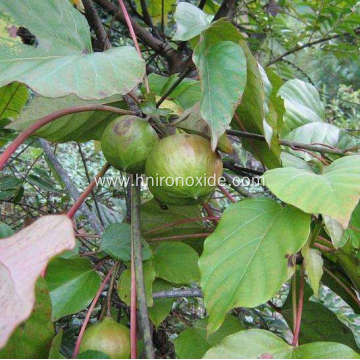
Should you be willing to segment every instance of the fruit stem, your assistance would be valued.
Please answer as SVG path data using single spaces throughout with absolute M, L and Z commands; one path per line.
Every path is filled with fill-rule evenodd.
M 131 111 L 125 110 L 110 106 L 104 105 L 93 104 L 91 105 L 76 106 L 56 111 L 41 118 L 34 123 L 18 135 L 5 150 L 0 157 L 0 170 L 2 170 L 4 166 L 7 162 L 10 157 L 24 141 L 37 131 L 39 129 L 49 123 L 63 116 L 75 113 L 90 111 L 103 111 L 112 112 L 124 115 L 131 114 L 135 114 Z
M 154 351 L 151 332 L 145 293 L 142 254 L 142 246 L 140 226 L 140 182 L 134 177 L 137 175 L 131 175 L 131 242 L 133 250 L 133 253 L 132 279 L 135 272 L 136 291 L 137 297 L 137 302 L 139 310 L 138 314 L 139 318 L 139 326 L 142 330 L 145 354 L 145 358 L 154 358 Z
M 109 169 L 110 165 L 109 163 L 106 163 L 100 171 L 95 177 L 85 190 L 76 201 L 70 209 L 67 214 L 68 218 L 73 218 L 76 212 L 81 206 L 88 196 L 89 196 L 93 189 L 97 184 L 97 180 L 103 176 L 108 169 Z
M 100 296 L 104 289 L 106 284 L 109 280 L 116 266 L 116 263 L 109 271 L 108 273 L 100 285 L 100 286 L 88 310 L 85 318 L 79 333 L 72 356 L 72 358 L 76 358 L 79 352 L 80 347 L 83 336 L 88 323 L 90 319 L 91 314 Z

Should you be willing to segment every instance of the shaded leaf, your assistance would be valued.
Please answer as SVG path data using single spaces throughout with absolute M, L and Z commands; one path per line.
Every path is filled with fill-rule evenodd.
M 155 269 L 151 260 L 148 260 L 143 263 L 144 282 L 145 290 L 147 305 L 149 306 L 153 306 L 153 300 L 152 295 L 153 291 L 152 288 L 156 275 Z M 121 300 L 130 306 L 131 294 L 131 273 L 130 269 L 125 269 L 122 273 L 119 279 L 118 284 L 118 294 Z
M 320 283 L 323 273 L 323 261 L 321 253 L 319 250 L 315 249 L 305 246 L 301 252 L 304 259 L 304 264 L 307 275 L 315 296 L 318 296 Z
M 23 85 L 16 82 L 0 88 L 0 119 L 4 119 L 9 118 L 13 119 L 19 116 L 20 113 L 28 98 L 28 92 L 27 87 Z
M 49 359 L 63 359 L 66 357 L 62 355 L 60 351 L 61 347 L 62 340 L 63 334 L 63 330 L 61 327 L 58 332 L 52 341 L 49 353 Z
M 149 317 L 157 328 L 165 319 L 169 314 L 172 308 L 173 302 L 174 304 L 175 299 L 169 298 L 154 298 L 153 301 L 153 306 L 148 308 Z M 173 287 L 173 285 L 161 279 L 156 279 L 153 283 L 152 289 L 153 293 L 160 291 L 171 290 Z
M 205 241 L 203 253 L 200 258 L 201 280 L 201 287 L 204 293 L 205 304 L 209 314 L 208 332 L 214 332 L 222 323 L 227 312 L 236 306 L 254 307 L 264 303 L 276 294 L 280 287 L 289 277 L 293 270 L 288 264 L 288 257 L 298 251 L 305 243 L 309 235 L 310 217 L 293 207 L 284 207 L 272 200 L 265 198 L 243 200 L 229 206 L 225 211 L 216 229 Z
M 131 261 L 131 229 L 129 224 L 125 223 L 115 223 L 107 226 L 104 231 L 102 235 L 101 250 L 118 260 L 127 261 Z M 151 250 L 148 245 L 146 241 L 143 241 L 143 247 L 142 256 L 143 260 L 148 260 L 152 255 Z
M 29 226 L 10 237 L 0 240 L 0 275 L 1 279 L 0 296 L 0 301 L 2 312 L 0 319 L 0 347 L 4 346 L 8 338 L 16 326 L 29 317 L 34 304 L 35 298 L 34 289 L 37 278 L 45 268 L 49 260 L 55 255 L 67 249 L 72 249 L 75 245 L 75 240 L 71 221 L 67 216 L 61 215 L 43 216 Z
M 225 337 L 239 331 L 245 329 L 242 323 L 235 317 L 231 315 L 227 315 L 221 327 L 214 333 L 208 336 L 206 331 L 207 323 L 207 319 L 203 319 L 196 322 L 193 327 L 187 329 L 180 333 L 178 337 L 174 340 L 175 350 L 178 358 L 202 358 L 208 349 L 217 344 Z
M 153 260 L 156 273 L 158 277 L 175 284 L 190 284 L 195 281 L 199 280 L 198 255 L 195 250 L 188 245 L 180 242 L 162 242 L 153 249 Z
M 0 350 L 0 358 L 48 358 L 49 351 L 54 333 L 54 326 L 51 320 L 51 303 L 45 280 L 40 277 L 37 281 L 35 287 L 35 302 L 34 307 L 30 316 L 25 323 L 19 325 L 10 338 L 4 348 Z
M 54 321 L 64 316 L 76 313 L 84 309 L 88 306 L 95 295 L 100 285 L 100 277 L 93 269 L 90 261 L 85 258 L 76 257 L 66 258 L 58 257 L 50 262 L 46 274 L 46 279 L 50 292 L 52 304 L 52 317 Z
M 79 113 L 64 116 L 45 126 L 38 130 L 35 135 L 46 139 L 50 141 L 59 142 L 74 141 L 83 142 L 92 139 L 100 139 L 103 131 L 105 127 L 108 123 L 119 115 L 110 112 L 92 111 Z M 79 98 L 73 95 L 69 95 L 61 98 L 53 98 L 37 96 L 33 98 L 29 104 L 25 106 L 24 110 L 16 121 L 10 123 L 6 128 L 21 131 L 27 128 L 41 117 L 59 110 L 74 106 L 78 106 L 91 104 L 111 104 L 111 106 L 123 106 L 124 104 L 120 101 L 121 97 L 117 95 L 100 100 L 93 100 L 90 102 Z

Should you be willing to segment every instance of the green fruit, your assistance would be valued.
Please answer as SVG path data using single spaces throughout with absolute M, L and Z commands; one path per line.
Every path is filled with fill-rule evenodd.
M 110 164 L 119 169 L 131 173 L 143 173 L 146 159 L 154 146 L 159 140 L 159 139 L 154 129 L 150 126 L 148 122 L 141 118 L 135 116 L 125 115 L 114 119 L 104 130 L 101 141 L 101 146 L 105 157 Z
M 209 141 L 198 135 L 180 134 L 176 134 L 163 139 L 154 147 L 147 160 L 145 172 L 148 178 L 148 186 L 155 198 L 164 203 L 178 205 L 186 205 L 195 204 L 203 201 L 213 192 L 219 178 L 222 174 L 222 162 L 220 158 L 216 153 L 212 151 Z
M 123 325 L 120 324 L 110 317 L 106 317 L 103 321 L 91 326 L 85 331 L 80 348 L 80 353 L 90 350 L 102 352 L 113 358 L 120 358 L 124 359 L 130 357 L 130 338 L 129 329 Z

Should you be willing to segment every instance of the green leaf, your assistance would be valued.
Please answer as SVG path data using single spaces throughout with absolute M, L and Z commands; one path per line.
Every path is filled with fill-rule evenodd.
M 51 342 L 51 347 L 49 353 L 49 359 L 65 359 L 65 358 L 60 351 L 62 342 L 63 334 L 63 330 L 61 327 L 58 332 Z
M 264 121 L 266 115 L 265 112 L 266 107 L 264 106 L 266 98 L 262 73 L 258 64 L 255 58 L 251 53 L 245 41 L 241 40 L 241 45 L 245 54 L 247 62 L 247 81 L 245 90 L 241 102 L 236 111 L 237 116 L 232 123 L 233 126 L 241 130 L 264 135 L 269 131 L 268 126 L 273 131 L 278 126 L 274 126 L 275 116 L 277 121 L 277 116 L 274 112 L 269 112 L 268 123 Z M 276 133 L 271 138 L 270 146 L 266 143 L 252 139 L 250 140 L 243 139 L 242 141 L 246 148 L 250 152 L 268 168 L 271 168 L 280 166 L 280 147 L 278 143 Z M 268 89 L 268 96 L 274 96 L 271 89 Z M 273 111 L 273 105 L 267 109 Z M 270 117 L 274 118 L 270 122 Z
M 59 142 L 75 141 L 82 142 L 90 140 L 99 140 L 106 125 L 113 119 L 120 115 L 109 112 L 91 111 L 64 116 L 43 127 L 34 134 L 50 141 Z M 28 105 L 26 105 L 24 110 L 16 121 L 10 123 L 7 127 L 14 130 L 21 131 L 27 128 L 40 118 L 55 111 L 71 107 L 92 104 L 110 104 L 113 106 L 122 106 L 121 96 L 117 95 L 105 99 L 88 101 L 81 99 L 74 95 L 71 95 L 60 98 L 51 98 L 38 96 L 34 97 Z
M 310 228 L 310 217 L 293 207 L 289 206 L 284 207 L 275 201 L 265 198 L 247 199 L 231 205 L 226 209 L 215 231 L 205 240 L 204 251 L 200 258 L 201 282 L 206 308 L 209 313 L 209 332 L 213 332 L 221 325 L 227 312 L 236 306 L 254 307 L 264 303 L 272 298 L 291 274 L 293 269 L 289 266 L 287 258 L 298 251 L 305 243 L 308 237 Z
M 359 358 L 359 354 L 354 351 L 350 348 L 342 344 L 333 342 L 316 342 L 303 345 L 297 347 L 293 347 L 277 336 L 269 331 L 257 329 L 245 330 L 226 337 L 220 344 L 212 348 L 205 354 L 204 358 L 223 358 L 227 359 L 244 358 L 326 358 Z
M 156 273 L 158 277 L 175 284 L 190 284 L 199 280 L 200 277 L 198 264 L 198 255 L 195 250 L 188 245 L 180 242 L 162 242 L 153 249 L 153 260 Z
M 306 170 L 293 168 L 280 168 L 267 171 L 264 175 L 264 184 L 281 200 L 297 207 L 307 213 L 314 214 L 321 214 L 330 216 L 340 223 L 346 229 L 352 213 L 360 198 L 360 156 L 354 155 L 344 157 L 337 160 L 323 170 L 323 174 L 316 174 Z
M 110 357 L 106 354 L 100 351 L 92 350 L 88 350 L 79 354 L 78 354 L 77 358 L 80 359 L 110 359 Z
M 118 260 L 127 261 L 131 261 L 131 229 L 129 224 L 125 223 L 114 223 L 106 227 L 102 235 L 101 250 Z M 152 254 L 150 249 L 147 243 L 143 240 L 143 249 L 142 254 L 143 260 L 147 260 L 151 258 Z
M 11 227 L 4 223 L 0 222 L 0 239 L 3 238 L 9 237 L 9 236 L 13 235 L 14 232 Z
M 84 16 L 72 6 L 69 1 L 52 0 L 41 2 L 34 0 L 29 0 L 25 3 L 21 0 L 13 0 L 12 2 L 0 2 L 0 11 L 12 19 L 10 26 L 23 26 L 33 33 L 37 40 L 37 48 L 19 43 L 15 43 L 10 46 L 6 44 L 0 46 L 0 86 L 6 85 L 14 81 L 18 81 L 27 85 L 38 94 L 51 97 L 57 97 L 74 94 L 84 99 L 100 99 L 116 94 L 126 94 L 141 81 L 145 71 L 145 64 L 133 47 L 125 46 L 110 49 L 104 52 L 91 53 L 91 41 L 89 28 Z M 43 18 L 46 13 L 46 19 Z
M 151 200 L 141 205 L 141 226 L 142 234 L 147 240 L 156 237 L 162 237 L 207 232 L 208 230 L 204 223 L 201 220 L 202 215 L 200 206 L 196 205 L 190 206 L 179 206 L 167 205 L 166 209 L 162 208 L 157 201 Z M 202 240 L 193 238 L 195 239 L 187 239 L 186 242 L 198 250 L 202 250 Z M 195 219 L 199 219 L 196 221 L 191 221 Z
M 215 150 L 219 137 L 223 134 L 230 124 L 236 108 L 244 91 L 246 83 L 246 59 L 242 47 L 237 43 L 230 41 L 219 41 L 212 36 L 212 32 L 205 32 L 202 35 L 199 43 L 195 49 L 193 55 L 193 60 L 198 70 L 201 84 L 202 94 L 200 104 L 200 109 L 202 117 L 209 125 L 211 132 L 211 141 L 213 150 Z
M 318 296 L 320 281 L 322 277 L 323 273 L 323 261 L 321 253 L 319 250 L 311 248 L 306 245 L 301 252 L 304 259 L 304 264 L 307 275 L 315 296 Z
M 194 79 L 189 78 L 185 78 L 168 96 L 169 99 L 173 99 L 175 103 L 185 109 L 189 108 L 199 101 L 201 97 L 201 93 L 200 82 Z M 151 73 L 148 77 L 150 87 L 152 92 L 159 96 L 163 96 L 169 89 L 178 79 L 178 75 L 174 74 L 169 77 L 162 76 L 154 73 Z
M 84 309 L 89 305 L 96 293 L 100 285 L 100 277 L 93 269 L 91 264 L 86 258 L 74 257 L 68 259 L 57 257 L 51 261 L 47 269 L 46 275 L 46 279 L 50 292 L 52 304 L 52 319 L 56 320 L 67 315 L 76 313 Z
M 28 98 L 28 92 L 27 87 L 19 83 L 16 82 L 0 88 L 0 119 L 4 119 L 8 118 L 15 119 L 20 113 L 26 102 Z
M 51 344 L 52 339 L 54 335 L 54 327 L 51 318 L 51 303 L 48 290 L 44 279 L 40 277 L 37 281 L 35 289 L 35 294 L 36 298 L 34 307 L 30 316 L 24 323 L 18 326 L 8 341 L 5 347 L 0 350 L 0 358 L 47 358 Z
M 208 349 L 217 344 L 225 337 L 239 331 L 244 329 L 244 327 L 238 319 L 231 315 L 227 315 L 221 327 L 214 333 L 208 336 L 206 331 L 207 323 L 207 319 L 203 319 L 196 322 L 193 327 L 187 329 L 180 333 L 178 337 L 174 340 L 175 350 L 177 357 L 185 359 L 198 358 L 202 358 Z
M 207 14 L 197 7 L 189 3 L 183 2 L 179 2 L 176 9 L 174 16 L 176 23 L 176 32 L 173 37 L 173 40 L 178 41 L 186 41 L 191 39 L 198 35 L 208 28 L 214 16 Z
M 152 260 L 148 260 L 143 263 L 143 267 L 144 281 L 146 297 L 147 305 L 149 306 L 153 306 L 153 300 L 152 295 L 153 291 L 152 288 L 156 275 Z M 131 294 L 131 273 L 130 269 L 125 269 L 122 273 L 118 282 L 118 294 L 121 300 L 130 306 Z
M 346 240 L 351 242 L 352 246 L 355 248 L 360 248 L 360 204 L 359 202 L 352 214 L 348 229 L 346 229 L 344 236 Z
M 148 12 L 154 24 L 160 23 L 162 20 L 162 12 L 164 16 L 164 22 L 166 25 L 167 21 L 168 13 L 170 13 L 176 3 L 176 0 L 166 0 L 162 1 L 154 0 L 146 0 L 145 3 L 146 3 Z M 135 0 L 136 6 L 140 14 L 142 14 L 141 4 L 141 0 Z
M 153 306 L 148 308 L 149 317 L 154 324 L 156 328 L 162 323 L 169 314 L 172 308 L 172 306 L 175 300 L 171 298 L 154 298 L 153 301 Z M 159 291 L 171 290 L 173 287 L 173 285 L 161 279 L 156 279 L 153 283 L 152 291 L 155 293 Z
M 316 122 L 323 122 L 325 118 L 325 108 L 320 98 L 318 91 L 313 85 L 298 79 L 294 79 L 286 82 L 280 89 L 278 93 L 284 100 L 285 110 L 283 135 L 298 127 L 307 123 Z

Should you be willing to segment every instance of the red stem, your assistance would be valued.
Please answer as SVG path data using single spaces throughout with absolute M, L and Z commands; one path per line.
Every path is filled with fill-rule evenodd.
M 41 118 L 34 123 L 29 127 L 19 134 L 5 150 L 0 157 L 0 170 L 2 170 L 4 166 L 10 157 L 22 143 L 39 129 L 49 123 L 63 116 L 75 113 L 90 111 L 105 111 L 112 112 L 125 115 L 128 114 L 133 114 L 133 112 L 125 110 L 120 109 L 115 107 L 103 105 L 98 105 L 90 105 L 76 106 L 56 111 Z
M 199 233 L 180 235 L 176 235 L 163 237 L 149 238 L 148 240 L 149 242 L 156 241 L 178 240 L 181 240 L 189 238 L 201 238 L 209 236 L 212 233 L 208 232 L 206 233 Z
M 110 164 L 106 163 L 100 171 L 95 177 L 85 190 L 76 201 L 70 209 L 67 214 L 68 217 L 71 218 L 75 215 L 76 212 L 81 206 L 85 200 L 90 194 L 95 186 L 96 186 L 97 182 L 98 179 L 103 176 L 110 166 Z
M 321 250 L 321 251 L 328 252 L 332 252 L 336 251 L 336 249 L 327 247 L 327 246 L 320 244 L 316 242 L 312 244 L 314 245 L 313 246 Z
M 209 217 L 204 217 L 190 218 L 177 221 L 170 223 L 164 224 L 160 226 L 153 228 L 143 233 L 146 234 L 152 233 L 165 228 L 183 224 L 195 222 L 199 221 L 212 220 L 218 220 L 221 218 L 217 216 L 207 216 Z
M 124 15 L 125 19 L 127 25 L 132 39 L 134 43 L 136 49 L 140 58 L 143 58 L 141 52 L 136 36 L 135 32 L 133 28 L 131 20 L 126 8 L 125 4 L 124 4 L 123 0 L 118 0 L 119 4 Z M 147 93 L 151 92 L 150 91 L 148 82 L 146 74 L 145 75 L 145 85 Z
M 209 217 L 216 218 L 215 214 L 214 213 L 208 203 L 204 203 L 203 206 L 207 213 Z M 214 222 L 216 226 L 217 225 L 219 221 L 216 219 L 214 219 L 213 222 Z
M 305 283 L 304 276 L 304 270 L 302 265 L 301 269 L 300 278 L 299 291 L 298 306 L 296 320 L 296 324 L 293 339 L 292 345 L 294 346 L 298 346 L 300 330 L 302 314 L 303 309 L 304 295 L 304 287 Z
M 80 330 L 72 356 L 72 358 L 76 358 L 79 352 L 80 347 L 83 336 L 88 323 L 90 319 L 91 314 L 100 296 L 104 289 L 106 284 L 109 280 L 114 269 L 115 269 L 116 263 L 110 270 L 102 282 L 90 306 L 88 310 L 84 321 Z
M 130 343 L 131 355 L 131 359 L 136 359 L 137 357 L 137 320 L 136 318 L 137 316 L 136 312 L 137 304 L 136 283 L 135 266 L 133 242 L 131 242 L 131 292 L 130 315 Z
M 218 187 L 221 191 L 232 203 L 236 203 L 237 201 L 235 199 L 225 188 L 218 184 L 217 187 L 218 185 Z

